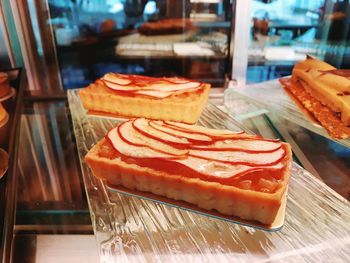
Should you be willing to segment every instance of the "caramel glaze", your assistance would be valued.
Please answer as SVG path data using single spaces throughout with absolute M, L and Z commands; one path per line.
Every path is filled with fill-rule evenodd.
M 125 84 L 116 83 L 117 85 L 122 86 L 136 86 L 141 89 L 148 86 L 158 82 L 167 82 L 172 85 L 180 85 L 189 83 L 194 81 L 185 78 L 169 77 L 163 77 L 159 78 L 140 75 L 131 75 L 115 74 L 122 79 L 126 79 L 131 81 Z M 108 86 L 108 83 L 114 83 L 102 78 L 97 82 L 103 83 L 103 85 L 117 94 L 131 96 L 138 96 L 142 95 L 147 97 L 158 98 L 153 96 L 145 94 L 140 94 L 136 93 L 140 90 L 132 90 L 118 91 L 113 89 Z M 169 93 L 168 97 L 174 95 L 181 94 L 189 92 L 199 92 L 203 91 L 205 84 L 200 82 L 197 87 L 180 90 L 175 90 Z
M 348 78 L 346 79 L 350 79 L 350 69 L 335 69 L 333 70 L 320 70 L 319 72 L 323 73 L 322 74 L 322 75 L 329 74 L 337 75 L 343 77 Z
M 129 164 L 135 164 L 144 167 L 157 167 L 157 170 L 168 173 L 171 171 L 171 174 L 178 175 L 182 175 L 188 177 L 197 178 L 211 182 L 216 182 L 225 185 L 233 186 L 244 189 L 249 183 L 249 190 L 273 193 L 279 189 L 279 182 L 284 179 L 280 176 L 284 174 L 283 170 L 286 169 L 285 164 L 282 169 L 275 170 L 266 168 L 265 169 L 252 167 L 250 170 L 237 174 L 231 178 L 225 178 L 223 181 L 218 178 L 206 176 L 184 165 L 175 162 L 162 159 L 148 158 L 133 158 L 123 155 L 114 148 L 107 138 L 98 152 L 99 157 L 111 159 L 119 158 Z M 261 179 L 266 180 L 263 182 L 270 182 L 271 186 L 267 189 L 261 186 Z

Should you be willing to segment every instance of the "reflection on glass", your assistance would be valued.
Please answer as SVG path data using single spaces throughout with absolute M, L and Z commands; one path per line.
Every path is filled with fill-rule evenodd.
M 115 72 L 131 74 L 142 74 L 154 76 L 167 76 L 178 75 L 209 82 L 215 85 L 222 85 L 225 74 L 228 70 L 228 37 L 230 33 L 232 5 L 229 0 L 184 0 L 180 1 L 170 0 L 133 0 L 77 1 L 49 0 L 50 23 L 53 27 L 62 80 L 65 89 L 85 86 L 108 72 Z
M 75 224 L 89 224 L 89 219 L 86 199 L 81 178 L 79 166 L 76 154 L 76 147 L 71 132 L 71 124 L 69 120 L 69 114 L 65 102 L 46 103 L 40 102 L 36 102 L 27 106 L 21 120 L 21 126 L 19 143 L 20 149 L 18 156 L 18 163 L 19 171 L 18 176 L 17 219 L 17 224 L 40 225 L 51 224 L 55 225 L 59 222 L 64 225 Z
M 306 54 L 317 57 L 339 68 L 346 68 L 350 66 L 348 61 L 349 53 L 348 45 L 349 35 L 349 12 L 350 8 L 349 1 L 336 1 L 326 0 L 304 1 L 293 0 L 285 1 L 280 0 L 253 1 L 251 19 L 252 17 L 251 40 L 249 51 L 249 62 L 247 74 L 247 82 L 259 82 L 284 76 L 290 75 L 294 64 L 299 61 L 304 59 Z

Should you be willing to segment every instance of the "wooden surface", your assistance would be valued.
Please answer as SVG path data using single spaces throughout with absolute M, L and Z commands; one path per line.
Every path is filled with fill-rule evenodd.
M 270 233 L 217 220 L 151 202 L 109 192 L 101 181 L 93 177 L 83 159 L 88 150 L 100 139 L 104 136 L 107 131 L 119 121 L 88 117 L 85 112 L 75 91 L 68 91 L 69 104 L 72 116 L 84 181 L 99 250 L 101 262 L 262 262 L 347 262 L 350 254 L 350 211 L 349 202 L 297 165 L 293 165 L 291 182 L 290 182 L 285 224 L 281 231 Z M 209 104 L 203 113 L 199 123 L 205 126 L 220 128 L 226 127 L 233 130 L 239 129 L 239 124 L 214 106 Z

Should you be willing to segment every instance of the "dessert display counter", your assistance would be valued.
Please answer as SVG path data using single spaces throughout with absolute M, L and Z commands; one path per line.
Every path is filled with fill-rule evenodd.
M 70 91 L 68 97 L 77 143 L 89 205 L 98 247 L 102 262 L 117 262 L 122 259 L 131 259 L 131 262 L 178 261 L 193 260 L 228 261 L 234 257 L 246 262 L 253 260 L 264 260 L 275 261 L 282 260 L 304 262 L 309 260 L 316 262 L 329 258 L 338 258 L 349 253 L 350 246 L 347 242 L 350 232 L 347 222 L 350 218 L 349 205 L 347 201 L 295 163 L 293 166 L 287 204 L 285 224 L 281 231 L 270 233 L 259 230 L 209 218 L 205 216 L 145 200 L 120 194 L 109 190 L 102 181 L 94 177 L 84 161 L 84 157 L 88 149 L 98 141 L 112 127 L 121 121 L 91 117 L 86 114 L 75 91 Z M 236 121 L 213 105 L 209 104 L 203 113 L 199 122 L 201 125 L 217 128 L 228 128 L 234 130 L 246 129 Z
M 320 33 L 333 31 L 321 25 L 340 7 L 330 1 L 316 5 L 306 1 L 249 1 L 69 1 L 46 1 L 14 1 L 2 6 L 4 16 L 0 16 L 10 60 L 13 65 L 23 62 L 27 70 L 28 85 L 25 78 L 13 84 L 17 94 L 15 98 L 2 103 L 6 112 L 0 106 L 0 124 L 9 117 L 9 129 L 0 131 L 0 147 L 8 152 L 10 159 L 7 172 L 0 180 L 0 263 L 15 262 L 233 262 L 347 262 L 350 254 L 350 139 L 334 139 L 318 124 L 309 120 L 283 90 L 277 80 L 244 86 L 243 84 L 290 75 L 294 63 L 305 58 L 305 50 L 295 48 L 293 44 L 320 38 L 323 44 L 333 39 Z M 284 25 L 280 29 L 268 16 L 270 7 L 285 11 L 281 16 L 298 13 L 298 17 L 312 15 L 313 26 L 308 33 L 303 25 Z M 111 114 L 154 119 L 139 119 L 124 123 Z M 338 96 L 348 95 L 349 78 L 345 82 Z M 324 127 L 336 127 L 333 122 L 319 118 Z M 327 62 L 327 52 L 313 51 Z M 343 41 L 335 50 L 345 50 L 347 41 Z M 332 112 L 333 119 L 342 118 L 337 109 Z M 305 76 L 312 75 L 312 70 L 305 67 Z M 336 68 L 344 68 L 339 58 Z M 258 15 L 260 9 L 266 11 L 265 15 Z M 195 124 L 207 127 L 190 126 L 186 124 Z M 120 185 L 130 189 L 116 189 Z M 109 178 L 109 183 L 99 178 Z
M 12 246 L 14 262 L 23 262 L 24 258 L 32 262 L 50 258 L 62 263 L 63 255 L 71 255 L 71 260 L 93 262 L 99 257 L 100 262 L 144 262 L 165 261 L 178 262 L 186 260 L 191 262 L 197 260 L 215 262 L 229 261 L 234 257 L 243 262 L 249 262 L 253 260 L 277 262 L 282 260 L 286 262 L 319 262 L 325 259 L 344 260 L 350 251 L 350 230 L 349 226 L 350 212 L 348 201 L 296 163 L 293 166 L 288 194 L 284 226 L 280 231 L 268 232 L 212 218 L 176 208 L 109 191 L 101 181 L 93 177 L 83 158 L 87 152 L 105 133 L 111 127 L 120 121 L 87 116 L 75 92 L 71 90 L 68 95 L 69 109 L 67 99 L 36 97 L 25 102 L 20 135 L 17 141 L 17 147 L 22 147 L 31 142 L 33 146 L 30 151 L 21 152 L 19 156 L 20 170 L 13 176 L 18 178 L 16 220 L 14 226 L 14 236 L 7 240 Z M 237 121 L 212 104 L 208 104 L 200 119 L 200 124 L 212 128 L 225 128 L 257 133 L 272 138 L 284 138 L 283 133 L 278 127 L 280 120 L 271 122 L 259 115 Z M 36 130 L 43 130 L 44 126 L 49 126 L 49 133 L 40 137 L 34 136 Z M 215 101 L 222 90 L 215 90 Z M 62 176 L 53 176 L 55 168 Z M 297 153 L 295 160 L 304 164 Z M 35 176 L 35 170 L 40 171 L 39 178 Z M 228 111 L 234 113 L 232 108 Z

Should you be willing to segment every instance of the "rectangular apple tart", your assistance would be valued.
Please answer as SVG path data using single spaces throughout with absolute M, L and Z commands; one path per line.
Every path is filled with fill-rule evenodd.
M 210 88 L 210 84 L 203 83 L 182 78 L 174 77 L 169 77 L 157 78 L 138 75 L 126 75 L 114 73 L 108 73 L 94 83 L 79 91 L 79 95 L 85 109 L 96 112 L 100 112 L 117 115 L 123 117 L 140 117 L 189 123 L 195 123 L 198 119 L 207 101 Z
M 273 222 L 281 205 L 282 198 L 287 190 L 290 175 L 291 151 L 289 144 L 283 143 L 277 140 L 267 139 L 258 136 L 232 132 L 228 130 L 218 130 L 167 121 L 158 121 L 141 118 L 137 118 L 123 123 L 110 130 L 105 137 L 94 146 L 86 155 L 85 160 L 95 176 L 107 181 L 111 185 L 122 186 L 129 189 L 148 192 L 165 197 L 190 203 L 207 210 L 215 210 L 225 215 L 236 216 L 246 220 L 254 220 L 268 225 Z

